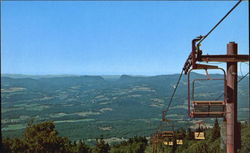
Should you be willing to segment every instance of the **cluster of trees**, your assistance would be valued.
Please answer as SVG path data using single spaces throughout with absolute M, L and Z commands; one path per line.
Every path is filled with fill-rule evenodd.
M 124 153 L 128 152 L 133 153 L 143 153 L 147 145 L 147 139 L 144 137 L 137 137 L 131 138 L 127 141 L 122 142 L 113 146 L 111 146 L 102 139 L 104 138 L 96 139 L 96 146 L 89 146 L 85 144 L 83 140 L 75 141 L 70 141 L 67 137 L 63 137 L 59 136 L 57 131 L 56 131 L 54 123 L 52 121 L 42 122 L 43 123 L 35 124 L 29 123 L 27 127 L 24 131 L 22 138 L 12 138 L 14 139 L 7 138 L 3 139 L 2 142 L 1 151 L 5 153 L 15 153 L 19 152 L 32 153 Z
M 2 151 L 8 153 L 24 152 L 29 153 L 44 153 L 49 152 L 68 153 L 75 153 L 85 151 L 83 152 L 89 153 L 89 147 L 82 141 L 77 142 L 79 143 L 73 142 L 71 142 L 68 138 L 64 137 L 58 136 L 58 132 L 55 130 L 55 126 L 53 122 L 49 121 L 45 122 L 43 122 L 38 124 L 34 124 L 30 123 L 24 131 L 23 136 L 22 138 L 16 138 L 12 139 L 8 138 L 7 139 L 3 139 L 2 145 Z
M 111 145 L 105 142 L 103 138 L 96 139 L 96 144 L 93 146 L 86 145 L 83 140 L 75 141 L 70 141 L 67 137 L 63 137 L 59 136 L 57 131 L 56 131 L 54 123 L 49 121 L 37 124 L 29 123 L 26 129 L 24 130 L 22 138 L 4 138 L 2 141 L 1 152 L 6 153 L 14 153 L 18 152 L 33 153 L 152 153 L 152 146 L 148 144 L 148 140 L 144 137 L 134 137 L 122 142 L 118 144 Z M 178 133 L 183 135 L 183 145 L 177 145 L 176 143 L 172 146 L 166 146 L 162 144 L 163 143 L 158 144 L 158 153 L 184 153 L 182 152 L 191 153 L 222 153 L 226 151 L 221 148 L 221 139 L 220 128 L 219 124 L 217 120 L 215 120 L 214 127 L 211 129 L 204 129 L 206 139 L 198 141 L 193 138 L 193 133 L 189 128 L 186 132 L 184 129 L 180 129 Z M 242 153 L 250 153 L 249 137 L 250 138 L 249 126 L 246 122 L 246 124 L 241 125 L 241 149 L 237 152 Z
M 132 138 L 131 138 L 127 141 L 122 142 L 119 144 L 114 145 L 111 150 L 110 153 L 144 153 L 146 148 L 148 144 L 148 140 L 144 137 L 134 137 Z

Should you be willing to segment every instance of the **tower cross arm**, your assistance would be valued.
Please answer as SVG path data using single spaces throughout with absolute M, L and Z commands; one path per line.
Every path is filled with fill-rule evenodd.
M 249 55 L 199 55 L 201 56 L 197 58 L 197 61 L 202 62 L 249 62 Z

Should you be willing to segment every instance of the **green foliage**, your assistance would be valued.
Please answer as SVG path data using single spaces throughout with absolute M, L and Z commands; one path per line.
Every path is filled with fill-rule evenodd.
M 58 136 L 58 132 L 56 131 L 55 126 L 52 121 L 50 121 L 37 124 L 30 123 L 25 130 L 21 139 L 16 138 L 10 139 L 9 138 L 3 139 L 2 148 L 2 153 L 14 153 L 18 152 L 33 153 L 145 153 L 152 153 L 152 148 L 149 147 L 147 139 L 145 137 L 137 136 L 130 138 L 126 141 L 111 146 L 107 143 L 101 138 L 96 140 L 96 145 L 93 147 L 87 146 L 83 140 L 75 141 L 72 142 L 68 140 L 68 138 Z M 188 135 L 183 139 L 184 145 L 179 145 L 175 144 L 172 146 L 166 146 L 162 144 L 162 143 L 158 145 L 158 153 L 217 153 L 221 153 L 226 152 L 220 149 L 220 137 L 218 137 L 213 141 L 210 139 L 202 140 L 189 140 Z M 249 139 L 250 135 L 249 125 L 247 123 L 241 125 L 241 136 L 242 146 L 238 153 L 249 153 L 250 149 Z M 215 127 L 218 128 L 216 120 L 213 129 L 206 129 L 205 132 L 211 139 L 215 131 Z M 180 129 L 178 132 L 179 134 L 184 131 Z
M 24 152 L 29 153 L 90 153 L 89 151 L 89 147 L 87 147 L 81 140 L 78 144 L 74 143 L 72 145 L 68 138 L 58 136 L 58 132 L 55 130 L 55 126 L 53 122 L 49 121 L 46 122 L 44 122 L 37 124 L 29 123 L 23 134 L 25 136 L 24 137 L 20 139 L 16 138 L 12 139 L 6 138 L 8 139 L 3 139 L 3 152 L 8 153 Z
M 29 147 L 27 143 L 22 139 L 18 139 L 18 138 L 11 139 L 7 138 L 8 139 L 3 139 L 2 146 L 3 147 L 2 150 L 4 153 L 10 153 L 25 152 L 27 151 Z
M 111 147 L 108 143 L 106 143 L 102 137 L 100 139 L 96 139 L 96 145 L 92 149 L 87 145 L 85 144 L 83 140 L 75 141 L 71 142 L 68 138 L 58 136 L 58 132 L 56 131 L 54 123 L 52 121 L 43 122 L 38 124 L 33 124 L 33 122 L 29 122 L 28 125 L 24 131 L 22 139 L 17 138 L 11 139 L 9 138 L 3 139 L 3 147 L 2 151 L 5 153 L 14 153 L 18 152 L 35 153 L 124 153 L 144 153 L 148 142 L 145 137 L 137 137 L 130 138 L 126 141 L 124 141 Z
M 39 124 L 35 124 L 35 125 L 32 124 L 27 127 L 24 132 L 24 138 L 25 142 L 29 145 L 29 152 L 47 152 L 45 151 L 52 152 L 67 152 L 67 149 L 69 145 L 69 141 L 67 138 L 61 137 L 58 136 L 58 132 L 55 130 L 55 126 L 53 122 L 49 121 L 48 122 L 44 122 Z
M 208 146 L 210 152 L 217 153 L 223 153 L 226 151 L 221 150 L 220 146 L 221 140 L 220 139 L 216 139 L 215 141 L 211 143 L 206 143 L 210 146 Z
M 220 138 L 220 128 L 217 118 L 216 119 L 214 123 L 212 134 L 211 141 L 215 141 L 216 139 Z
M 77 151 L 75 152 L 80 153 L 91 153 L 91 151 L 90 147 L 85 144 L 84 141 L 80 140 L 79 144 L 78 142 L 76 149 L 77 147 Z
M 200 143 L 195 143 L 190 146 L 187 150 L 187 153 L 209 153 L 208 145 L 204 142 L 198 142 Z
M 110 149 L 110 147 L 108 143 L 105 143 L 105 142 L 102 137 L 101 138 L 96 140 L 96 146 L 94 150 L 94 153 L 108 153 Z
M 192 132 L 190 128 L 188 128 L 187 133 L 187 139 L 189 140 L 193 140 L 194 138 L 193 132 Z
M 182 126 L 177 132 L 178 134 L 182 134 L 183 137 L 186 137 L 187 135 L 186 131 Z
M 250 151 L 250 130 L 249 123 L 246 122 L 246 123 L 241 126 L 241 143 L 242 141 L 241 146 L 241 150 L 238 152 L 243 153 L 249 153 Z
M 144 137 L 136 137 L 138 136 L 131 138 L 130 137 L 128 141 L 121 142 L 120 144 L 117 144 L 112 147 L 110 153 L 144 153 L 147 146 L 147 139 Z
M 172 153 L 175 153 L 177 149 L 176 138 L 174 136 L 173 140 Z

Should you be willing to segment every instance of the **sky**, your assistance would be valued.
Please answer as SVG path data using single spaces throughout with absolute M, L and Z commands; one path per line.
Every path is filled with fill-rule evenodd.
M 180 73 L 184 63 L 191 50 L 191 43 L 192 39 L 200 35 L 204 35 L 232 8 L 236 1 L 181 1 L 177 2 L 171 1 L 162 1 L 158 2 L 148 1 L 79 1 L 75 2 L 71 1 L 24 1 L 20 2 L 12 1 L 7 2 L 3 1 L 1 8 L 1 73 L 42 75 L 51 74 L 103 75 L 119 75 L 123 74 L 134 75 L 156 75 Z M 238 43 L 238 54 L 249 54 L 249 40 L 248 1 L 243 1 L 203 42 L 201 48 L 204 54 L 226 54 L 226 44 L 232 41 Z M 248 72 L 248 63 L 239 64 L 242 73 Z M 215 63 L 222 67 L 226 64 Z

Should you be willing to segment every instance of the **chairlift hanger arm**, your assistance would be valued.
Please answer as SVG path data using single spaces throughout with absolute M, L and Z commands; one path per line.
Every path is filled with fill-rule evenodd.
M 198 42 L 204 37 L 200 36 L 192 40 L 192 50 L 187 59 L 183 67 L 183 70 L 186 75 L 187 73 L 191 67 L 192 66 L 194 68 L 196 68 L 197 55 L 198 53 L 195 51 L 197 51 L 196 44 Z M 199 55 L 200 54 L 202 53 L 199 53 Z
M 199 47 L 201 47 L 200 46 L 199 42 L 197 45 L 196 43 L 204 37 L 202 36 L 200 36 L 192 40 L 192 50 L 187 59 L 184 65 L 183 70 L 186 75 L 190 69 L 215 69 L 219 67 L 211 65 L 198 64 L 196 63 L 197 61 L 200 62 L 249 62 L 249 55 L 202 55 L 202 52 Z M 234 43 L 233 41 L 232 43 Z

